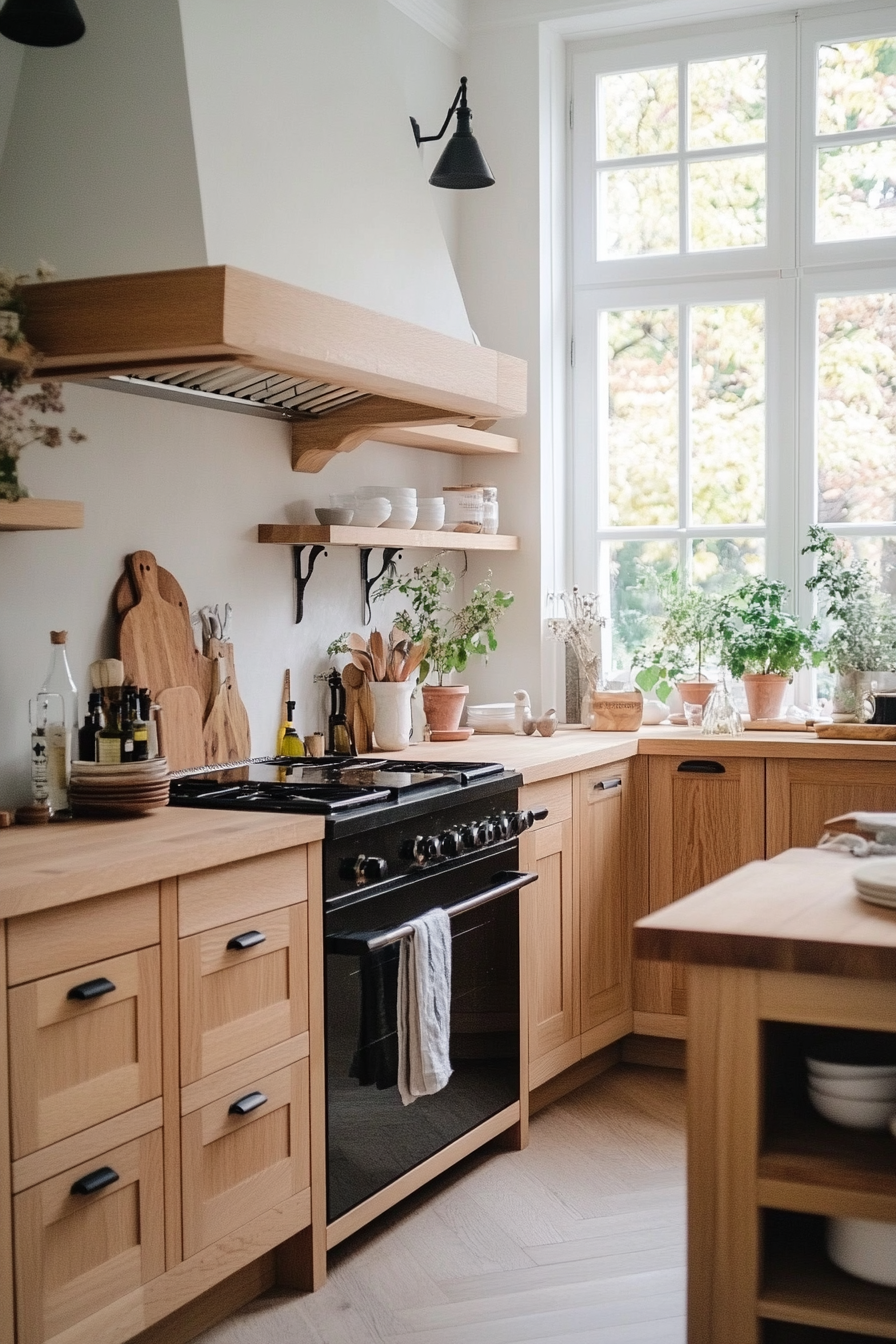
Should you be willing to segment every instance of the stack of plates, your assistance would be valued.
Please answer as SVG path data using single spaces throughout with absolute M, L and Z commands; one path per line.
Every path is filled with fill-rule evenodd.
M 478 733 L 515 733 L 515 703 L 509 702 L 467 706 L 467 725 Z
M 857 893 L 866 901 L 883 906 L 896 908 L 896 859 L 883 858 L 871 860 L 861 866 L 854 876 L 854 883 Z
M 90 762 L 73 762 L 69 794 L 72 810 L 77 813 L 136 814 L 148 812 L 168 805 L 170 780 L 167 761 L 163 756 L 149 761 L 115 765 L 103 765 Z
M 809 1092 L 810 1099 L 815 1109 L 833 1123 L 856 1129 L 885 1129 L 896 1114 L 896 1065 L 884 1063 L 874 1064 L 842 1063 L 807 1057 Z

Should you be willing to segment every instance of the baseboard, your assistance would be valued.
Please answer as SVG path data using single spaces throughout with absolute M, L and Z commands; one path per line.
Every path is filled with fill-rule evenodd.
M 582 1086 L 620 1062 L 622 1057 L 621 1043 L 617 1041 L 576 1063 L 530 1092 L 529 1097 L 529 1112 L 530 1116 L 548 1105 Z
M 621 1062 L 684 1070 L 686 1066 L 686 1042 L 680 1039 L 631 1034 L 621 1042 Z
M 274 1285 L 275 1279 L 275 1252 L 268 1251 L 155 1324 L 133 1337 L 128 1344 L 185 1344 L 234 1312 Z
M 687 1033 L 687 1018 L 682 1015 L 671 1013 L 662 1013 L 644 1012 L 635 1010 L 633 1027 L 634 1033 L 650 1036 L 685 1040 Z

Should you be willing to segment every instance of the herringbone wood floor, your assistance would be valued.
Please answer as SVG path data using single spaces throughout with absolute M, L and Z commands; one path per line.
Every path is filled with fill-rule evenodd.
M 532 1117 L 530 1145 L 524 1153 L 478 1153 L 330 1254 L 328 1283 L 319 1293 L 302 1297 L 268 1293 L 201 1337 L 205 1344 L 490 1344 L 684 1344 L 684 1075 L 676 1070 L 620 1065 Z

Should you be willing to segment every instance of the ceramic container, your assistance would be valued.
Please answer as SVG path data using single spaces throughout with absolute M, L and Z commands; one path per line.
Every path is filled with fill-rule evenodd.
M 392 509 L 391 502 L 383 496 L 358 499 L 354 512 L 353 525 L 360 527 L 378 527 L 382 525 L 389 519 Z
M 377 750 L 402 750 L 410 743 L 412 731 L 411 699 L 416 683 L 415 679 L 402 682 L 370 682 L 369 686 L 374 706 L 374 722 L 373 729 Z
M 443 490 L 445 505 L 445 516 L 444 531 L 462 531 L 481 532 L 483 528 L 483 515 L 484 507 L 482 487 L 467 487 L 445 486 Z
M 410 530 L 414 527 L 417 516 L 416 503 L 412 506 L 400 505 L 393 503 L 390 515 L 381 526 L 386 528 Z
M 789 682 L 788 676 L 776 674 L 746 674 L 742 676 L 750 719 L 755 720 L 776 719 L 782 717 L 783 704 Z
M 827 1220 L 826 1243 L 829 1257 L 838 1267 L 851 1274 L 874 1283 L 896 1288 L 896 1224 L 852 1218 L 832 1218 Z
M 463 711 L 464 703 L 469 690 L 468 685 L 423 685 L 422 693 L 427 722 L 432 730 L 443 732 L 452 732 L 458 729 Z
M 836 1124 L 855 1129 L 882 1130 L 887 1128 L 891 1119 L 896 1113 L 896 1101 L 872 1101 L 830 1096 L 817 1090 L 809 1084 L 809 1097 L 815 1109 L 823 1116 Z
M 896 1064 L 881 1064 L 873 1065 L 840 1063 L 807 1057 L 806 1061 L 810 1075 L 823 1079 L 854 1079 L 896 1077 Z
M 445 520 L 445 503 L 442 497 L 427 499 L 417 499 L 417 518 L 414 526 L 416 530 L 429 530 L 436 531 L 441 530 Z
M 315 514 L 320 525 L 337 526 L 346 526 L 351 524 L 354 516 L 354 510 L 346 508 L 315 508 Z
M 824 1095 L 848 1099 L 874 1101 L 893 1101 L 896 1115 L 896 1076 L 888 1076 L 877 1078 L 852 1078 L 831 1080 L 810 1075 L 810 1085 L 813 1091 Z

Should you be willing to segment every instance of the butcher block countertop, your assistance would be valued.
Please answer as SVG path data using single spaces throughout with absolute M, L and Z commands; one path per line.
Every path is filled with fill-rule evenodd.
M 0 831 L 0 919 L 72 902 L 320 840 L 324 833 L 323 817 L 220 812 L 172 807 L 129 820 L 83 820 L 32 827 L 16 826 Z
M 639 921 L 635 926 L 634 952 L 638 958 L 879 980 L 896 978 L 896 912 L 864 902 L 855 892 L 851 876 L 866 860 L 815 849 L 791 849 L 769 861 L 752 863 Z
M 577 727 L 559 728 L 552 737 L 475 733 L 468 741 L 414 744 L 404 752 L 378 753 L 392 757 L 436 761 L 499 761 L 508 768 L 521 771 L 526 785 L 603 765 L 637 755 L 685 755 L 693 757 L 749 757 L 896 761 L 896 742 L 818 739 L 813 732 L 748 731 L 736 737 L 703 737 L 699 729 L 660 726 L 629 733 L 597 733 Z

